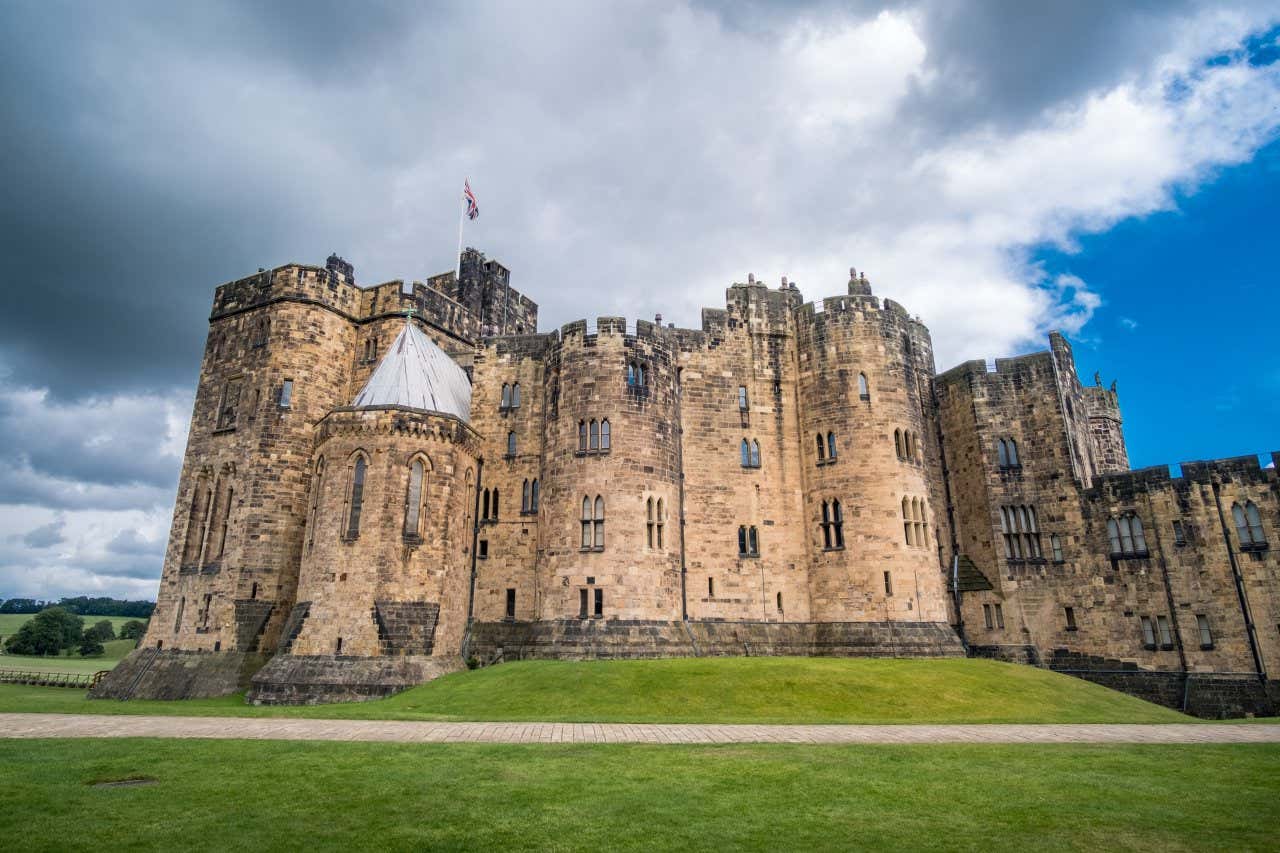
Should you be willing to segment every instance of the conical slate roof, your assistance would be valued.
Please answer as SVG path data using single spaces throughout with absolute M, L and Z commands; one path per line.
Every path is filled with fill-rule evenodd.
M 471 384 L 465 372 L 453 359 L 410 322 L 407 323 L 353 402 L 354 407 L 398 406 L 433 411 L 455 416 L 469 423 Z

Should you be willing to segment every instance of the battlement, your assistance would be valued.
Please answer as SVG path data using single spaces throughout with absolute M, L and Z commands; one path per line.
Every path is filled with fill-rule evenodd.
M 1031 372 L 1052 367 L 1052 354 L 1048 349 L 1036 352 L 1008 358 L 997 358 L 990 361 L 979 359 L 966 361 L 936 376 L 935 381 L 942 384 L 966 383 L 981 383 L 998 384 L 1015 377 L 1024 377 Z
M 1229 482 L 1262 484 L 1276 481 L 1276 468 L 1263 468 L 1255 454 L 1217 459 L 1184 462 L 1179 465 L 1180 476 L 1174 476 L 1167 465 L 1151 466 L 1135 470 L 1101 475 L 1095 480 L 1093 488 L 1087 493 L 1095 497 L 1104 495 L 1122 499 L 1154 489 L 1185 489 L 1195 485 Z M 1274 464 L 1280 457 L 1280 450 L 1270 453 Z

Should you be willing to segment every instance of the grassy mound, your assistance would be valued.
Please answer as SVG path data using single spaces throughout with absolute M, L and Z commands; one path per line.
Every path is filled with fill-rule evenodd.
M 757 723 L 1151 723 L 1192 721 L 1179 713 L 1070 677 L 1029 667 L 982 660 L 889 660 L 814 658 L 694 658 L 638 661 L 528 661 L 457 673 L 381 701 L 347 705 L 259 708 L 244 705 L 241 697 L 173 702 L 88 700 L 77 691 L 0 686 L 0 711 L 37 711 L 432 720 Z

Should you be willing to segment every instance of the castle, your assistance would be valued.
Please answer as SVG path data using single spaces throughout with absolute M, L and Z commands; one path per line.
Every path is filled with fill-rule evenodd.
M 517 659 L 711 655 L 986 656 L 1052 667 L 1207 716 L 1274 712 L 1280 695 L 1280 561 L 1267 543 L 1280 529 L 1278 474 L 1249 457 L 1130 471 L 1116 388 L 1080 382 L 1069 343 L 1055 332 L 1045 352 L 936 372 L 928 328 L 852 271 L 844 294 L 805 304 L 796 285 L 733 284 L 724 309 L 704 309 L 699 330 L 606 316 L 541 334 L 534 302 L 511 287 L 508 269 L 467 248 L 457 274 L 359 287 L 352 266 L 334 255 L 324 267 L 289 264 L 217 288 L 155 613 L 142 645 L 93 691 L 95 696 L 174 698 L 225 694 L 244 687 L 257 704 L 345 701 L 381 697 L 464 666 Z

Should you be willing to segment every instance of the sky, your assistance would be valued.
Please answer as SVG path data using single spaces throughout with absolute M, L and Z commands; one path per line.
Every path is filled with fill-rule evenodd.
M 720 307 L 732 281 L 791 279 L 812 300 L 842 292 L 852 266 L 931 327 L 940 371 L 961 361 L 1037 351 L 1052 328 L 1072 339 L 1082 375 L 1117 381 L 1135 467 L 1280 449 L 1280 361 L 1274 335 L 1280 152 L 1280 4 L 1256 2 L 817 2 L 346 3 L 338 2 L 82 3 L 16 0 L 0 5 L 0 147 L 0 247 L 0 597 L 99 594 L 151 599 L 156 592 L 214 286 L 285 262 L 320 263 L 335 250 L 353 263 L 361 284 L 424 276 L 452 268 L 461 180 L 469 175 L 483 210 L 465 240 L 511 268 L 513 284 L 540 304 L 540 328 L 611 314 L 697 326 L 701 306 Z

